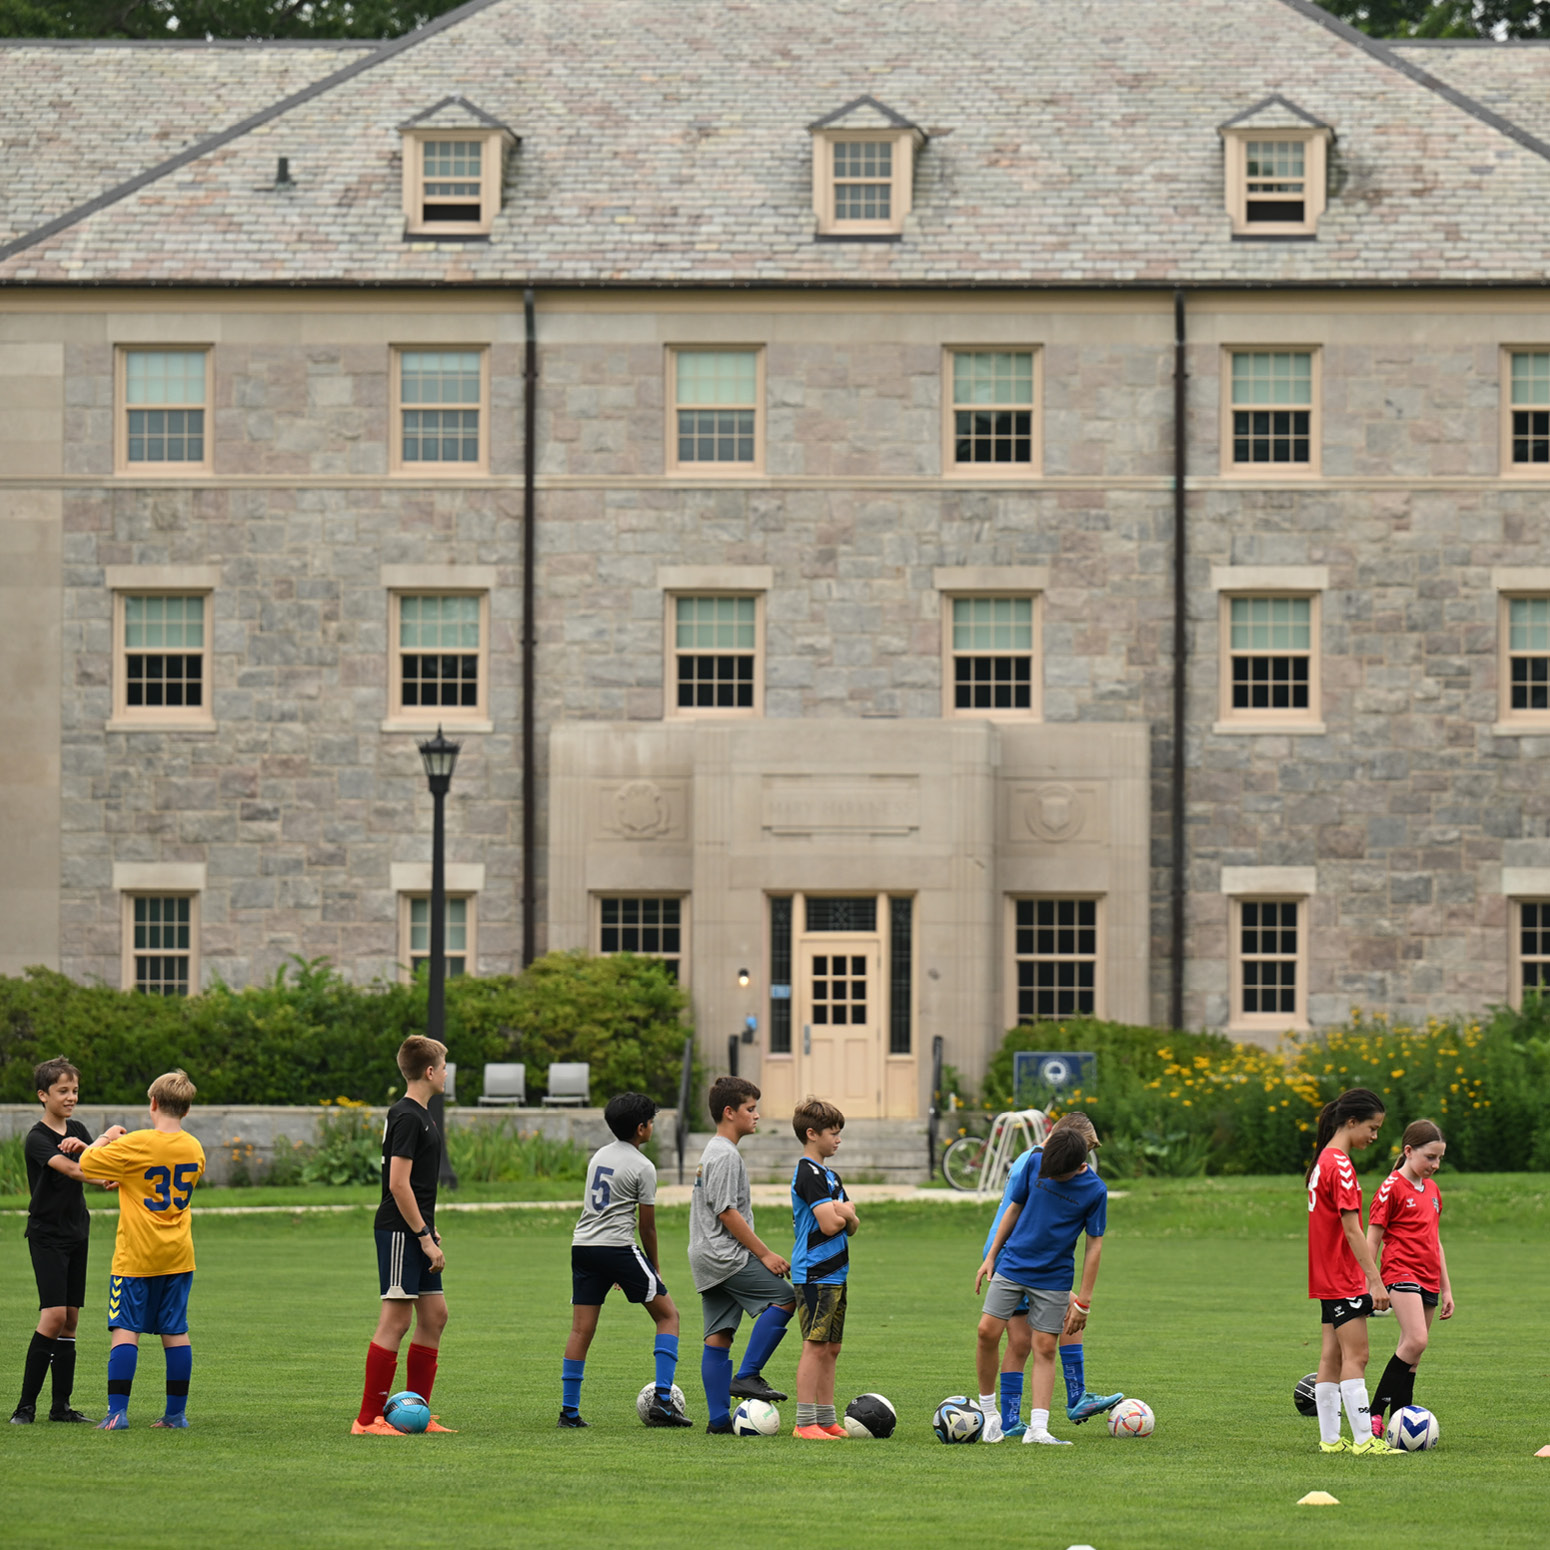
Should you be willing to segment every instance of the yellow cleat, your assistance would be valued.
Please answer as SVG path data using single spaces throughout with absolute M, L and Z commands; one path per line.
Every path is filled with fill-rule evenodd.
M 1333 1442 L 1320 1442 L 1320 1452 L 1327 1454 L 1339 1454 L 1353 1451 L 1352 1446 L 1342 1437 Z
M 1375 1436 L 1355 1444 L 1351 1449 L 1353 1453 L 1363 1456 L 1402 1456 L 1403 1450 L 1393 1448 L 1382 1438 Z

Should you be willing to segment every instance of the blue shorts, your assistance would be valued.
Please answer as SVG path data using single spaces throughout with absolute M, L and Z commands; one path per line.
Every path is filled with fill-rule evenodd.
M 442 1272 L 430 1270 L 428 1259 L 420 1245 L 422 1241 L 412 1233 L 378 1229 L 375 1234 L 379 1271 L 381 1300 L 413 1300 L 422 1295 L 442 1293 Z
M 193 1271 L 146 1277 L 128 1276 L 111 1276 L 108 1305 L 110 1330 L 122 1329 L 141 1334 L 164 1335 L 183 1335 L 188 1333 L 187 1307 L 192 1284 Z

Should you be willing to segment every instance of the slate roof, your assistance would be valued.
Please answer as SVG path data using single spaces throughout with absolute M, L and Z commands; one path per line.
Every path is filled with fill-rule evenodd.
M 1550 143 L 1300 0 L 785 0 L 779 5 L 700 0 L 475 0 L 416 34 L 380 49 L 281 108 L 55 230 L 0 249 L 0 283 L 968 285 L 1542 283 L 1550 270 Z M 930 135 L 917 160 L 913 213 L 897 243 L 814 242 L 809 124 L 864 94 Z M 1332 195 L 1314 241 L 1234 240 L 1224 202 L 1221 124 L 1275 94 L 1335 130 Z M 399 125 L 448 96 L 463 97 L 522 137 L 507 159 L 504 206 L 488 240 L 404 240 Z M 102 118 L 87 81 L 61 129 Z M 276 157 L 288 156 L 294 187 L 273 190 Z
M 266 44 L 201 43 L 41 42 L 0 42 L 0 245 L 97 196 L 144 169 L 376 50 L 376 43 Z
M 1471 40 L 1412 40 L 1391 44 L 1395 54 L 1516 122 L 1539 137 L 1550 139 L 1550 41 L 1524 40 L 1505 43 L 1484 43 Z

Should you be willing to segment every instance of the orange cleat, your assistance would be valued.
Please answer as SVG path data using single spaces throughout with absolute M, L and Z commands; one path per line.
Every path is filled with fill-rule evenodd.
M 433 1415 L 426 1428 L 427 1433 L 442 1433 L 455 1434 L 459 1429 L 445 1427 L 439 1424 L 439 1416 Z
M 835 1423 L 835 1424 L 821 1427 L 820 1429 L 825 1431 L 832 1437 L 839 1439 L 848 1439 L 849 1435 L 841 1424 Z
M 364 1425 L 357 1420 L 352 1422 L 351 1435 L 402 1436 L 408 1435 L 389 1425 L 382 1416 L 378 1416 L 371 1423 Z
M 806 1440 L 836 1440 L 836 1433 L 815 1424 L 810 1426 L 798 1426 L 793 1429 L 792 1436 Z

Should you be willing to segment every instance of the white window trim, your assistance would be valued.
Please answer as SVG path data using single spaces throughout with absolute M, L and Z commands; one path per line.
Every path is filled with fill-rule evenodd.
M 664 590 L 664 626 L 663 703 L 664 719 L 683 720 L 746 720 L 764 717 L 766 662 L 766 591 L 749 587 L 679 587 Z M 676 610 L 678 599 L 686 597 L 709 598 L 725 597 L 752 598 L 755 604 L 755 643 L 752 654 L 754 662 L 753 707 L 680 707 L 677 702 L 678 664 L 679 653 L 676 642 Z
M 115 346 L 114 371 L 114 473 L 121 477 L 151 477 L 158 478 L 207 475 L 213 472 L 214 430 L 214 346 L 208 342 L 157 342 L 136 340 L 118 342 Z M 199 354 L 204 357 L 204 401 L 201 407 L 204 414 L 204 458 L 199 461 L 154 462 L 144 461 L 130 462 L 128 456 L 128 420 L 131 407 L 156 407 L 129 405 L 127 390 L 127 360 L 130 353 L 164 353 Z
M 942 464 L 945 476 L 975 480 L 1039 479 L 1043 474 L 1043 347 L 1035 342 L 944 345 L 942 373 Z M 1032 358 L 1032 402 L 1030 406 L 1030 461 L 1026 463 L 960 463 L 956 461 L 955 411 L 959 407 L 954 400 L 954 363 L 956 355 L 977 353 L 1029 353 Z M 981 407 L 1016 408 L 1021 406 L 998 405 Z
M 220 584 L 220 567 L 168 566 L 106 566 L 105 583 L 112 596 L 112 635 L 111 658 L 112 709 L 104 730 L 124 733 L 169 732 L 212 736 L 218 729 L 214 713 L 214 645 L 213 594 Z M 203 686 L 205 703 L 201 708 L 179 707 L 166 708 L 130 707 L 127 702 L 126 598 L 133 596 L 201 596 L 204 604 Z
M 907 127 L 851 129 L 833 126 L 813 130 L 813 205 L 818 234 L 832 236 L 889 236 L 902 234 L 906 220 L 912 209 L 914 159 L 916 150 L 926 143 L 919 130 Z M 836 198 L 834 167 L 834 147 L 838 143 L 890 143 L 893 148 L 890 182 L 890 217 L 876 220 L 838 219 L 835 214 Z
M 1328 566 L 1213 566 L 1211 570 L 1211 589 L 1218 594 L 1218 716 L 1211 729 L 1214 735 L 1323 735 L 1328 730 L 1322 718 L 1322 600 L 1329 587 Z M 1310 600 L 1310 635 L 1309 710 L 1305 713 L 1240 711 L 1232 706 L 1230 603 L 1234 597 L 1304 597 Z
M 1220 383 L 1220 467 L 1223 478 L 1271 483 L 1287 480 L 1303 481 L 1322 477 L 1322 347 L 1320 343 L 1298 342 L 1237 342 L 1221 346 Z M 1233 414 L 1239 406 L 1233 403 L 1233 357 L 1239 354 L 1277 354 L 1307 354 L 1310 358 L 1309 458 L 1307 464 L 1238 462 L 1234 458 Z M 1294 409 L 1300 406 L 1257 406 Z
M 419 126 L 402 130 L 402 195 L 406 234 L 433 236 L 487 236 L 501 208 L 505 149 L 516 141 L 509 132 L 499 128 L 442 128 Z M 483 147 L 481 158 L 480 219 L 476 222 L 427 221 L 423 219 L 424 145 L 432 141 L 480 142 Z
M 1327 205 L 1327 148 L 1332 137 L 1329 128 L 1303 128 L 1234 128 L 1221 130 L 1225 154 L 1225 199 L 1234 234 L 1248 237 L 1302 235 L 1316 235 L 1318 222 Z M 1299 222 L 1248 222 L 1247 144 L 1251 141 L 1301 141 L 1304 145 L 1304 219 Z

